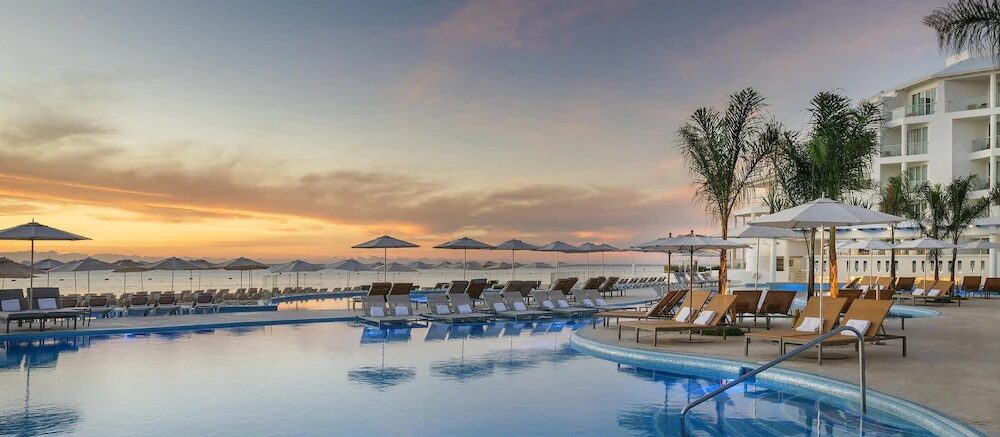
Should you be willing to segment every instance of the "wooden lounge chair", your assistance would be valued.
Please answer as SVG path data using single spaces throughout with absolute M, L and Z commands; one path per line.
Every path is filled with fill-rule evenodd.
M 779 329 L 757 332 L 749 332 L 744 335 L 744 354 L 749 356 L 749 344 L 754 340 L 773 342 L 780 342 L 782 338 L 800 335 L 809 335 L 811 331 L 802 331 L 807 318 L 820 318 L 820 302 L 819 297 L 811 297 L 805 307 L 793 322 L 792 327 L 787 329 Z M 823 298 L 822 322 L 821 331 L 825 332 L 830 330 L 834 327 L 846 305 L 846 298 L 827 298 Z
M 590 278 L 583 284 L 582 289 L 596 289 L 602 284 L 603 284 L 606 278 L 600 276 L 596 277 Z
M 465 294 L 471 299 L 473 304 L 475 304 L 476 300 L 480 299 L 483 292 L 486 288 L 487 284 L 485 281 L 471 281 Z
M 469 286 L 469 281 L 461 280 L 457 280 L 451 282 L 446 289 L 446 293 L 450 294 L 465 293 Z
M 154 304 L 153 313 L 164 312 L 168 314 L 177 314 L 180 310 L 181 307 L 177 304 L 177 298 L 173 295 L 160 295 Z
M 904 291 L 911 291 L 915 283 L 915 277 L 897 277 L 895 283 L 892 288 L 895 292 Z
M 219 304 L 214 303 L 214 297 L 212 293 L 207 292 L 205 293 L 197 294 L 194 296 L 194 300 L 190 305 L 188 309 L 191 313 L 196 313 L 200 311 L 217 313 L 219 309 Z
M 791 317 L 791 308 L 797 293 L 794 291 L 768 290 L 764 295 L 763 300 L 760 305 L 757 316 L 765 316 L 765 328 L 770 330 L 771 319 L 777 317 Z
M 986 278 L 983 285 L 982 290 L 985 298 L 990 298 L 991 293 L 1000 293 L 1000 278 Z
M 967 296 L 971 296 L 975 293 L 981 292 L 982 276 L 964 276 L 962 280 L 960 291 L 965 292 Z
M 412 289 L 413 283 L 393 283 L 388 291 L 387 295 L 409 295 Z
M 736 321 L 742 321 L 743 316 L 748 314 L 752 316 L 755 322 L 758 312 L 758 308 L 763 292 L 762 290 L 735 290 L 731 293 L 737 297 L 737 298 L 733 306 L 733 314 Z
M 641 320 L 668 317 L 670 309 L 677 305 L 686 293 L 686 291 L 680 290 L 675 290 L 666 293 L 661 299 L 651 306 L 646 311 L 632 310 L 614 310 L 598 312 L 596 316 L 604 318 L 604 326 L 608 326 L 609 320 L 615 319 L 616 323 L 621 319 L 630 319 Z
M 945 280 L 938 281 L 922 295 L 914 297 L 914 304 L 918 301 L 924 304 L 929 302 L 938 303 L 942 305 L 945 303 L 957 303 L 961 307 L 961 299 L 955 298 L 952 294 L 955 284 L 951 281 Z
M 658 332 L 700 331 L 718 327 L 726 318 L 736 300 L 736 295 L 717 295 L 699 312 L 697 317 L 690 323 L 680 322 L 674 320 L 664 321 L 639 321 L 619 323 L 619 340 L 623 328 L 636 329 L 636 340 L 638 344 L 640 331 L 650 331 L 653 335 L 653 347 L 657 346 Z M 723 329 L 723 338 L 727 337 L 724 329 Z
M 906 357 L 906 337 L 898 335 L 888 335 L 883 333 L 882 325 L 893 304 L 893 300 L 860 300 L 855 302 L 844 316 L 841 326 L 852 326 L 862 331 L 864 342 L 873 342 L 898 339 L 902 341 L 902 356 Z M 849 331 L 822 341 L 818 346 L 821 351 L 823 346 L 857 344 L 855 335 Z M 782 339 L 782 354 L 786 345 L 803 345 L 816 338 L 818 334 L 788 337 Z
M 518 291 L 521 294 L 522 298 L 527 298 L 530 296 L 530 292 L 535 289 L 539 287 L 539 284 L 535 281 L 523 281 Z
M 619 277 L 609 277 L 597 288 L 597 292 L 603 295 L 614 295 L 615 287 L 619 280 Z M 625 288 L 617 289 L 623 297 Z
M 849 308 L 852 303 L 857 299 L 862 298 L 862 295 L 877 295 L 878 291 L 876 290 L 871 290 L 864 292 L 860 289 L 840 289 L 837 294 L 838 298 L 843 298 L 847 300 L 844 306 L 845 310 Z
M 21 289 L 5 289 L 0 291 L 0 322 L 6 323 L 6 332 L 9 333 L 11 323 L 15 322 L 21 327 L 26 321 L 32 329 L 33 323 L 37 320 L 40 324 L 40 329 L 44 331 L 45 314 L 40 311 L 34 311 L 28 310 L 29 307 Z
M 862 278 L 863 277 L 854 277 L 846 284 L 845 284 L 844 288 L 854 288 L 858 287 L 858 284 Z

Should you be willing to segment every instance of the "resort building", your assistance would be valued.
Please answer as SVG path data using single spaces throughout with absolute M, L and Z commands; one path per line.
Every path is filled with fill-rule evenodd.
M 913 183 L 946 183 L 955 178 L 976 175 L 979 186 L 976 195 L 983 196 L 998 183 L 997 159 L 1000 154 L 997 142 L 998 115 L 1000 111 L 999 69 L 991 59 L 957 55 L 947 59 L 943 69 L 884 91 L 872 98 L 884 108 L 880 155 L 874 161 L 872 179 L 884 183 L 891 177 L 905 173 Z M 759 261 L 760 281 L 770 281 L 770 271 L 776 270 L 773 281 L 804 281 L 806 273 L 804 242 L 767 242 L 733 257 L 733 279 L 751 283 Z M 887 275 L 889 271 L 889 251 L 854 251 L 840 250 L 838 259 L 840 280 L 861 275 Z M 942 255 L 940 273 L 946 277 L 954 268 L 956 275 L 994 276 L 997 269 L 996 251 L 973 252 L 960 250 L 957 262 L 952 266 L 949 250 Z M 738 226 L 770 212 L 764 201 L 770 181 L 760 179 L 752 187 L 747 200 L 734 217 L 734 226 Z M 923 252 L 897 250 L 897 276 L 933 276 L 933 263 Z M 1000 209 L 996 207 L 965 232 L 962 243 L 983 238 L 995 242 L 1000 219 Z M 888 239 L 890 233 L 885 225 L 838 230 L 838 241 L 865 239 Z M 904 222 L 897 229 L 895 237 L 905 239 L 919 237 L 917 224 Z

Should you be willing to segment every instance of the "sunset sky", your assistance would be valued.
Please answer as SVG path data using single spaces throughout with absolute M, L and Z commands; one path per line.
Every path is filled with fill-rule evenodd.
M 942 2 L 900 1 L 775 2 L 654 1 L 365 1 L 318 2 L 182 1 L 3 1 L 0 27 L 0 228 L 35 220 L 94 238 L 88 242 L 43 244 L 41 249 L 96 254 L 230 258 L 241 255 L 270 260 L 301 258 L 319 261 L 370 254 L 349 247 L 385 232 L 427 247 L 465 234 L 494 244 L 512 237 L 538 243 L 600 241 L 623 246 L 691 229 L 717 233 L 717 228 L 692 201 L 688 174 L 673 145 L 676 128 L 698 106 L 724 104 L 727 93 L 751 85 L 767 95 L 772 115 L 794 128 L 802 128 L 805 103 L 819 90 L 841 90 L 854 98 L 866 97 L 944 65 L 931 31 L 919 23 L 922 16 Z M 405 253 L 411 257 L 456 255 L 421 248 Z M 0 242 L 0 252 L 24 250 L 24 243 Z

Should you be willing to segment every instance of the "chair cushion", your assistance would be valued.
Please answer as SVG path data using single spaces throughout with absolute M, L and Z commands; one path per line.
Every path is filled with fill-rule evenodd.
M 594 305 L 592 300 L 588 298 L 584 298 L 582 301 L 582 304 L 587 307 L 590 307 L 594 306 Z
M 821 324 L 819 317 L 806 317 L 799 326 L 795 328 L 796 331 L 803 332 L 818 332 L 820 328 Z
M 371 307 L 370 312 L 372 317 L 381 317 L 385 316 L 385 312 L 383 307 L 375 306 L 376 307 Z
M 18 299 L 8 299 L 0 301 L 0 311 L 6 312 L 10 312 L 21 311 L 20 300 Z
M 494 311 L 498 312 L 505 312 L 506 310 L 506 306 L 501 302 L 495 302 L 494 304 L 493 302 L 493 307 Z
M 689 321 L 690 311 L 690 307 L 681 307 L 673 319 L 676 321 L 685 323 Z
M 401 306 L 396 306 L 394 307 L 395 315 L 398 316 L 406 316 L 410 315 L 410 309 L 409 307 L 404 305 L 399 305 Z
M 547 309 L 551 310 L 555 308 L 553 303 L 550 301 L 542 301 L 542 306 Z
M 444 304 L 437 304 L 435 307 L 435 313 L 438 314 L 450 314 L 450 311 L 448 306 Z
M 921 288 L 914 288 L 912 292 L 912 295 L 915 296 L 921 296 L 925 294 L 925 290 Z
M 52 310 L 59 309 L 55 298 L 41 298 L 37 300 L 38 309 L 43 310 Z
M 716 313 L 710 310 L 706 310 L 701 312 L 700 312 L 693 322 L 694 324 L 701 325 L 708 325 L 713 319 Z
M 851 319 L 846 322 L 845 325 L 856 329 L 864 335 L 867 331 L 871 324 L 871 321 L 865 320 Z M 856 334 L 850 331 L 844 331 L 840 333 L 843 334 L 841 335 L 856 337 Z
M 527 309 L 526 305 L 522 302 L 516 300 L 513 304 L 514 309 L 517 311 L 526 311 Z
M 467 304 L 460 304 L 462 305 L 458 305 L 458 313 L 461 314 L 470 314 L 473 312 L 471 307 Z
M 941 294 L 941 290 L 937 289 L 932 289 L 927 292 L 927 296 L 934 297 L 934 296 L 938 296 Z
M 597 298 L 596 301 L 597 306 L 605 306 L 606 304 L 607 303 L 603 300 L 605 299 Z
M 560 308 L 569 308 L 570 306 L 566 300 L 560 299 L 556 301 L 558 302 L 557 303 L 559 307 Z

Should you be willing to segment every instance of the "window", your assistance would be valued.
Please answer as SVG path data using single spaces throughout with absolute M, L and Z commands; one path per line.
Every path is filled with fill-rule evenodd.
M 784 264 L 784 257 L 780 256 L 776 257 L 776 271 L 781 272 L 785 271 Z
M 906 171 L 908 179 L 915 184 L 922 183 L 927 181 L 927 164 L 922 164 L 920 165 L 912 165 L 908 167 Z
M 877 272 L 881 272 L 882 268 L 882 262 L 880 259 L 878 262 L 877 260 L 877 265 L 876 270 Z
M 925 115 L 934 113 L 936 96 L 936 88 L 931 88 L 912 94 L 911 97 L 911 105 L 907 114 L 905 115 Z
M 859 271 L 859 261 L 855 260 L 854 263 L 854 271 L 857 272 Z
M 928 134 L 928 128 L 925 126 L 919 128 L 909 129 L 907 132 L 907 154 L 910 155 L 927 154 Z
M 868 261 L 863 261 L 863 265 L 864 271 L 868 271 Z
M 962 261 L 958 261 L 957 266 L 957 272 L 961 273 L 962 271 L 963 263 Z
M 917 264 L 916 266 L 917 261 L 913 260 L 915 261 L 912 261 L 912 265 L 911 270 L 915 273 L 917 270 Z
M 925 261 L 921 261 L 920 271 L 922 272 L 926 272 L 926 268 Z

